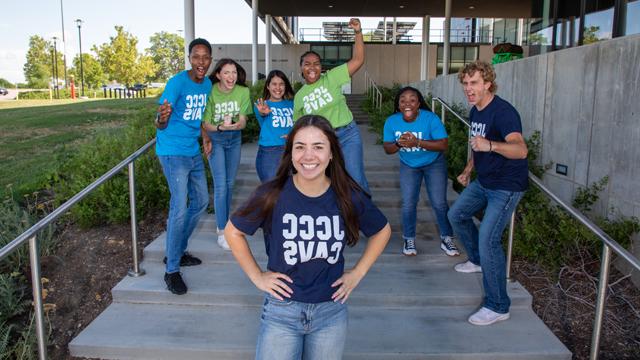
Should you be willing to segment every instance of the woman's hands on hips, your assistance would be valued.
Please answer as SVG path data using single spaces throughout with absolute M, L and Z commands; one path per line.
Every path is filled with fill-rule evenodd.
M 291 283 L 293 282 L 290 277 L 284 274 L 270 271 L 266 271 L 261 273 L 260 277 L 255 281 L 255 286 L 259 289 L 263 291 L 268 293 L 274 297 L 279 300 L 284 300 L 284 298 L 290 298 L 293 291 L 291 289 L 284 281 Z

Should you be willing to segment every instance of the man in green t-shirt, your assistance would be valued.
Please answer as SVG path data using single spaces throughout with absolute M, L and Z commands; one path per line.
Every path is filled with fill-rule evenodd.
M 348 173 L 366 192 L 370 192 L 364 172 L 364 167 L 362 143 L 360 132 L 346 103 L 346 99 L 341 90 L 343 85 L 350 83 L 352 77 L 364 63 L 364 43 L 359 19 L 352 18 L 349 23 L 349 27 L 355 31 L 355 40 L 353 50 L 353 56 L 348 62 L 326 72 L 322 75 L 321 59 L 318 53 L 311 51 L 305 52 L 300 59 L 301 72 L 306 84 L 296 93 L 294 100 L 294 118 L 297 119 L 301 116 L 311 114 L 320 115 L 328 119 L 334 128 L 339 139 L 344 157 Z

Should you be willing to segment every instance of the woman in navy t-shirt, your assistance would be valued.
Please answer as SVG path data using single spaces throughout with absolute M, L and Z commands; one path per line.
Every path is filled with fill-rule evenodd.
M 327 359 L 341 359 L 346 338 L 347 318 L 346 300 L 382 252 L 389 239 L 391 230 L 385 217 L 360 187 L 346 172 L 342 153 L 337 137 L 329 122 L 321 116 L 307 115 L 298 119 L 287 139 L 284 153 L 275 178 L 260 186 L 248 202 L 232 216 L 225 230 L 225 235 L 236 259 L 255 286 L 266 293 L 255 359 L 300 359 L 304 357 Z M 254 234 L 258 228 L 262 228 L 268 257 L 267 271 L 262 271 L 256 262 L 247 243 L 245 234 Z M 369 238 L 365 250 L 355 267 L 345 271 L 343 251 L 346 245 L 353 246 L 358 240 L 360 230 Z

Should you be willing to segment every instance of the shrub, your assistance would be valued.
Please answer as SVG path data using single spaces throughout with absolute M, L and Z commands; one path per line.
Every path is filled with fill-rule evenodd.
M 130 116 L 130 122 L 123 134 L 110 134 L 98 136 L 93 143 L 86 144 L 79 149 L 76 155 L 63 164 L 57 171 L 50 176 L 57 203 L 61 203 L 77 193 L 150 140 L 155 136 L 155 129 L 150 119 L 155 107 L 154 103 Z M 129 203 L 128 178 L 125 170 L 102 185 L 70 210 L 73 217 L 83 226 L 89 226 L 100 223 L 118 223 L 129 219 Z M 148 212 L 165 208 L 168 203 L 168 189 L 159 163 L 153 149 L 135 160 L 136 180 L 136 199 L 138 212 L 143 218 Z

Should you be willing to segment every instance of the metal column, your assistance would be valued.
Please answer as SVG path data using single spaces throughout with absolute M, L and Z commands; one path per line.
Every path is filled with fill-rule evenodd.
M 185 65 L 185 69 L 189 69 L 191 68 L 189 60 L 189 45 L 195 37 L 195 23 L 194 16 L 195 18 L 194 5 L 194 0 L 184 0 L 184 27 Z
M 258 0 L 252 0 L 252 84 L 256 84 L 258 77 L 258 16 Z
M 430 15 L 423 16 L 423 21 L 421 53 L 420 79 L 422 81 L 428 80 L 429 76 L 429 47 L 430 25 Z
M 452 0 L 445 0 L 445 12 L 444 31 L 443 54 L 443 65 L 442 74 L 447 76 L 448 72 L 450 53 L 450 36 L 451 14 Z
M 265 32 L 266 36 L 265 43 L 265 76 L 269 75 L 270 70 L 271 60 L 271 53 L 270 49 L 271 45 L 272 25 L 272 20 L 271 15 L 266 14 L 265 17 Z

